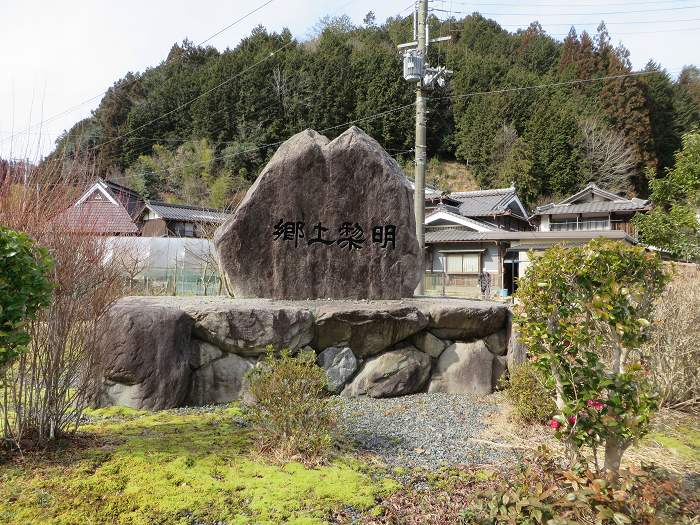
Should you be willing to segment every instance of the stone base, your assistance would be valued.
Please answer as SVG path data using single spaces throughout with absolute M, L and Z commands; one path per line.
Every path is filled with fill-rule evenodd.
M 319 354 L 319 362 L 328 372 L 333 391 L 352 396 L 390 397 L 425 391 L 486 393 L 493 389 L 507 359 L 511 317 L 507 306 L 499 303 L 448 298 L 417 298 L 388 301 L 346 301 L 340 300 L 284 301 L 214 297 L 128 297 L 116 302 L 104 321 L 105 336 L 103 387 L 98 400 L 99 405 L 124 404 L 141 409 L 160 409 L 228 402 L 244 397 L 246 390 L 245 374 L 268 348 L 297 350 L 308 348 Z

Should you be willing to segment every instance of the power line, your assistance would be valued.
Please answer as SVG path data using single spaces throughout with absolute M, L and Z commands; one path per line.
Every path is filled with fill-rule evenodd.
M 431 11 L 457 14 L 470 15 L 475 13 L 479 13 L 483 16 L 533 16 L 537 17 L 548 16 L 595 16 L 621 14 L 626 14 L 645 13 L 665 11 L 672 11 L 688 9 L 694 9 L 700 7 L 700 5 L 692 5 L 694 6 L 673 7 L 632 11 L 628 10 L 624 11 L 616 11 L 585 13 L 567 13 L 563 12 L 549 13 L 490 13 L 475 11 L 470 12 L 462 11 L 450 11 L 439 8 L 431 8 Z
M 642 24 L 649 24 L 685 22 L 691 22 L 700 21 L 700 18 L 691 18 L 689 19 L 659 20 L 629 21 L 620 22 L 613 21 L 611 22 L 605 21 L 605 26 L 612 25 Z M 583 25 L 595 25 L 600 24 L 600 20 L 595 22 L 586 22 L 564 23 L 546 23 L 547 26 L 560 26 Z M 519 27 L 523 24 L 499 24 L 501 27 Z
M 180 142 L 184 144 L 189 141 L 197 141 L 205 139 L 212 144 L 239 144 L 246 141 L 236 140 L 225 141 L 212 139 L 202 136 L 187 135 L 189 136 L 169 137 L 128 136 L 127 141 L 150 141 L 151 143 L 136 145 L 128 144 L 124 146 L 128 148 L 127 154 L 140 156 L 145 154 L 155 146 L 154 142 Z M 317 94 L 309 94 L 296 102 L 303 106 L 308 102 Z M 126 152 L 114 152 L 109 155 L 101 158 L 114 160 Z M 261 112 L 273 107 L 279 103 L 274 102 L 256 110 Z M 227 110 L 231 108 L 223 108 L 209 115 L 212 116 Z
M 695 27 L 693 28 L 681 28 L 665 29 L 645 31 L 618 32 L 615 32 L 614 35 L 625 35 L 648 34 L 664 33 L 673 32 L 681 32 L 696 31 L 700 31 L 700 27 Z M 547 33 L 553 37 L 564 37 L 568 36 L 568 33 Z
M 402 110 L 415 105 L 415 101 L 408 104 L 396 107 L 364 117 L 356 119 L 340 124 L 328 127 L 317 131 L 317 133 L 321 134 L 332 130 L 381 117 L 382 116 Z M 287 141 L 290 137 L 277 142 L 263 144 L 254 148 L 223 155 L 221 155 L 216 158 L 209 161 L 199 161 L 180 166 L 178 168 L 190 167 L 200 165 L 204 165 L 218 160 L 219 161 L 245 154 L 280 145 Z M 171 171 L 167 169 L 162 169 L 138 173 L 138 175 L 165 173 Z
M 663 71 L 642 71 L 637 72 L 584 79 L 578 79 L 566 81 L 528 86 L 522 86 L 509 88 L 505 88 L 489 91 L 474 92 L 458 95 L 452 95 L 441 97 L 431 97 L 431 100 L 439 100 L 459 98 L 466 98 L 483 95 L 498 94 L 531 90 L 587 83 L 609 80 L 613 80 L 631 77 L 636 77 L 654 74 L 663 74 Z
M 646 71 L 599 77 L 587 79 L 577 79 L 566 81 L 528 86 L 524 86 L 486 91 L 474 92 L 458 95 L 452 95 L 441 97 L 428 97 L 432 100 L 439 100 L 459 98 L 467 98 L 475 96 L 498 94 L 556 87 L 632 77 L 655 74 L 664 74 L 660 71 Z M 328 127 L 317 131 L 318 133 L 322 133 L 361 122 L 374 119 L 392 113 L 403 110 L 415 105 L 415 101 L 411 103 L 399 106 L 361 118 L 352 120 L 344 123 Z M 264 144 L 257 147 L 220 156 L 210 161 L 199 161 L 187 164 L 187 167 L 201 165 L 218 160 L 218 161 L 276 146 L 283 144 L 289 138 L 276 142 Z M 139 173 L 139 175 L 162 173 L 171 171 L 167 169 L 157 170 Z M 186 166 L 179 166 L 182 168 Z
M 214 38 L 237 24 L 256 12 L 260 10 L 274 1 L 275 0 L 268 0 L 243 16 L 215 33 L 209 37 L 195 45 L 199 47 L 208 42 Z
M 97 148 L 100 148 L 115 141 L 130 135 L 184 108 L 196 101 L 238 78 L 273 57 L 292 44 L 297 42 L 291 38 L 287 43 L 273 51 L 260 60 L 231 77 L 191 99 L 171 110 L 147 122 L 136 128 L 130 130 L 125 133 L 120 134 L 100 144 L 91 147 L 87 149 L 87 153 Z M 355 0 L 350 0 L 342 5 L 339 9 L 341 9 Z
M 115 141 L 128 136 L 174 113 L 183 109 L 191 104 L 243 75 L 273 57 L 281 51 L 295 42 L 294 39 L 268 54 L 263 58 L 235 75 L 232 76 L 200 94 L 174 108 L 143 124 L 138 127 L 116 136 L 102 143 L 89 148 L 87 152 L 102 147 Z
M 606 2 L 604 4 L 598 3 L 577 3 L 567 2 L 567 7 L 602 7 L 638 5 L 649 5 L 678 4 L 679 0 L 645 0 L 637 2 L 614 2 L 610 3 Z M 453 1 L 454 4 L 469 6 L 494 6 L 517 7 L 525 6 L 530 7 L 560 7 L 562 3 L 536 3 L 522 2 L 516 3 L 510 2 L 481 2 L 477 1 L 473 2 L 457 1 Z M 696 0 L 681 0 L 687 2 Z M 444 4 L 445 0 L 439 0 Z
M 1 144 L 34 128 L 42 125 L 66 114 L 76 110 L 102 96 L 108 92 L 109 88 L 101 92 L 96 95 L 65 110 L 35 124 L 29 126 L 25 129 L 19 132 L 13 134 L 3 139 L 0 139 Z M 267 1 L 255 8 L 224 28 L 218 31 L 209 37 L 197 44 L 198 47 L 234 26 L 269 4 L 275 0 L 267 0 Z M 138 80 L 139 77 L 135 78 L 126 85 L 132 84 Z M 173 61 L 174 62 L 181 59 L 180 56 Z

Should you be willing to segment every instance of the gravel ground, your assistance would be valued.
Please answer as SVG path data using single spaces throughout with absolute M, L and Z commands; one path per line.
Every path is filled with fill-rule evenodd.
M 388 466 L 419 467 L 430 469 L 461 464 L 494 464 L 513 459 L 514 454 L 511 449 L 480 441 L 490 439 L 481 434 L 485 427 L 484 417 L 500 409 L 487 398 L 454 394 L 430 393 L 389 399 L 355 398 L 342 398 L 343 408 L 342 426 L 347 436 L 356 442 L 360 449 L 378 455 Z

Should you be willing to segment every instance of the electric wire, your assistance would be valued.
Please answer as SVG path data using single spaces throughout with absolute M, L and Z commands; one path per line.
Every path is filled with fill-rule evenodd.
M 595 16 L 608 15 L 623 14 L 627 15 L 630 14 L 647 13 L 665 11 L 672 11 L 690 9 L 695 9 L 700 7 L 700 5 L 694 5 L 692 6 L 683 6 L 653 9 L 637 10 L 599 12 L 587 13 L 566 13 L 562 12 L 550 13 L 490 13 L 475 11 L 470 12 L 453 10 L 452 14 L 459 14 L 470 15 L 476 12 L 484 16 L 534 16 L 538 17 L 545 16 Z M 437 8 L 430 8 L 430 11 L 439 12 L 448 12 L 448 10 Z
M 25 129 L 0 140 L 0 144 L 17 136 L 21 136 L 26 132 L 37 127 L 54 120 L 62 116 L 78 109 L 104 95 L 108 92 L 109 88 L 90 98 L 83 101 L 37 123 L 30 125 Z M 253 14 L 274 1 L 275 0 L 267 0 L 267 1 L 247 13 L 232 23 L 200 42 L 197 46 L 200 46 L 205 43 L 241 22 Z M 133 83 L 138 80 L 138 76 L 129 82 Z M 177 58 L 174 61 L 181 59 Z
M 568 81 L 550 83 L 499 89 L 486 91 L 472 92 L 465 94 L 459 94 L 440 97 L 428 97 L 429 100 L 439 100 L 461 98 L 505 93 L 565 86 L 602 81 L 656 74 L 663 74 L 663 71 L 644 71 L 598 77 L 587 79 L 575 79 Z M 356 119 L 340 124 L 328 127 L 317 131 L 320 134 L 343 127 L 370 120 L 414 106 L 415 102 L 398 106 L 364 117 Z M 252 148 L 230 154 L 218 156 L 215 160 L 221 160 L 245 154 L 280 145 L 289 139 L 285 139 L 280 141 L 265 144 Z M 208 163 L 213 161 L 199 161 L 181 166 L 178 168 L 190 167 Z M 140 175 L 163 173 L 172 171 L 168 169 L 149 171 L 140 173 Z

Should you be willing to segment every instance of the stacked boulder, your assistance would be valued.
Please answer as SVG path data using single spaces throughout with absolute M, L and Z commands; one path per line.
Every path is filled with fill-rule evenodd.
M 319 365 L 327 371 L 329 391 L 346 396 L 392 397 L 422 392 L 439 392 L 485 394 L 490 393 L 508 365 L 508 348 L 514 346 L 510 340 L 510 311 L 506 305 L 483 301 L 420 298 L 395 301 L 281 301 L 261 299 L 150 297 L 129 297 L 117 302 L 105 320 L 105 336 L 102 351 L 104 363 L 99 405 L 120 404 L 147 410 L 230 402 L 242 398 L 246 391 L 246 374 L 268 349 L 314 350 Z

